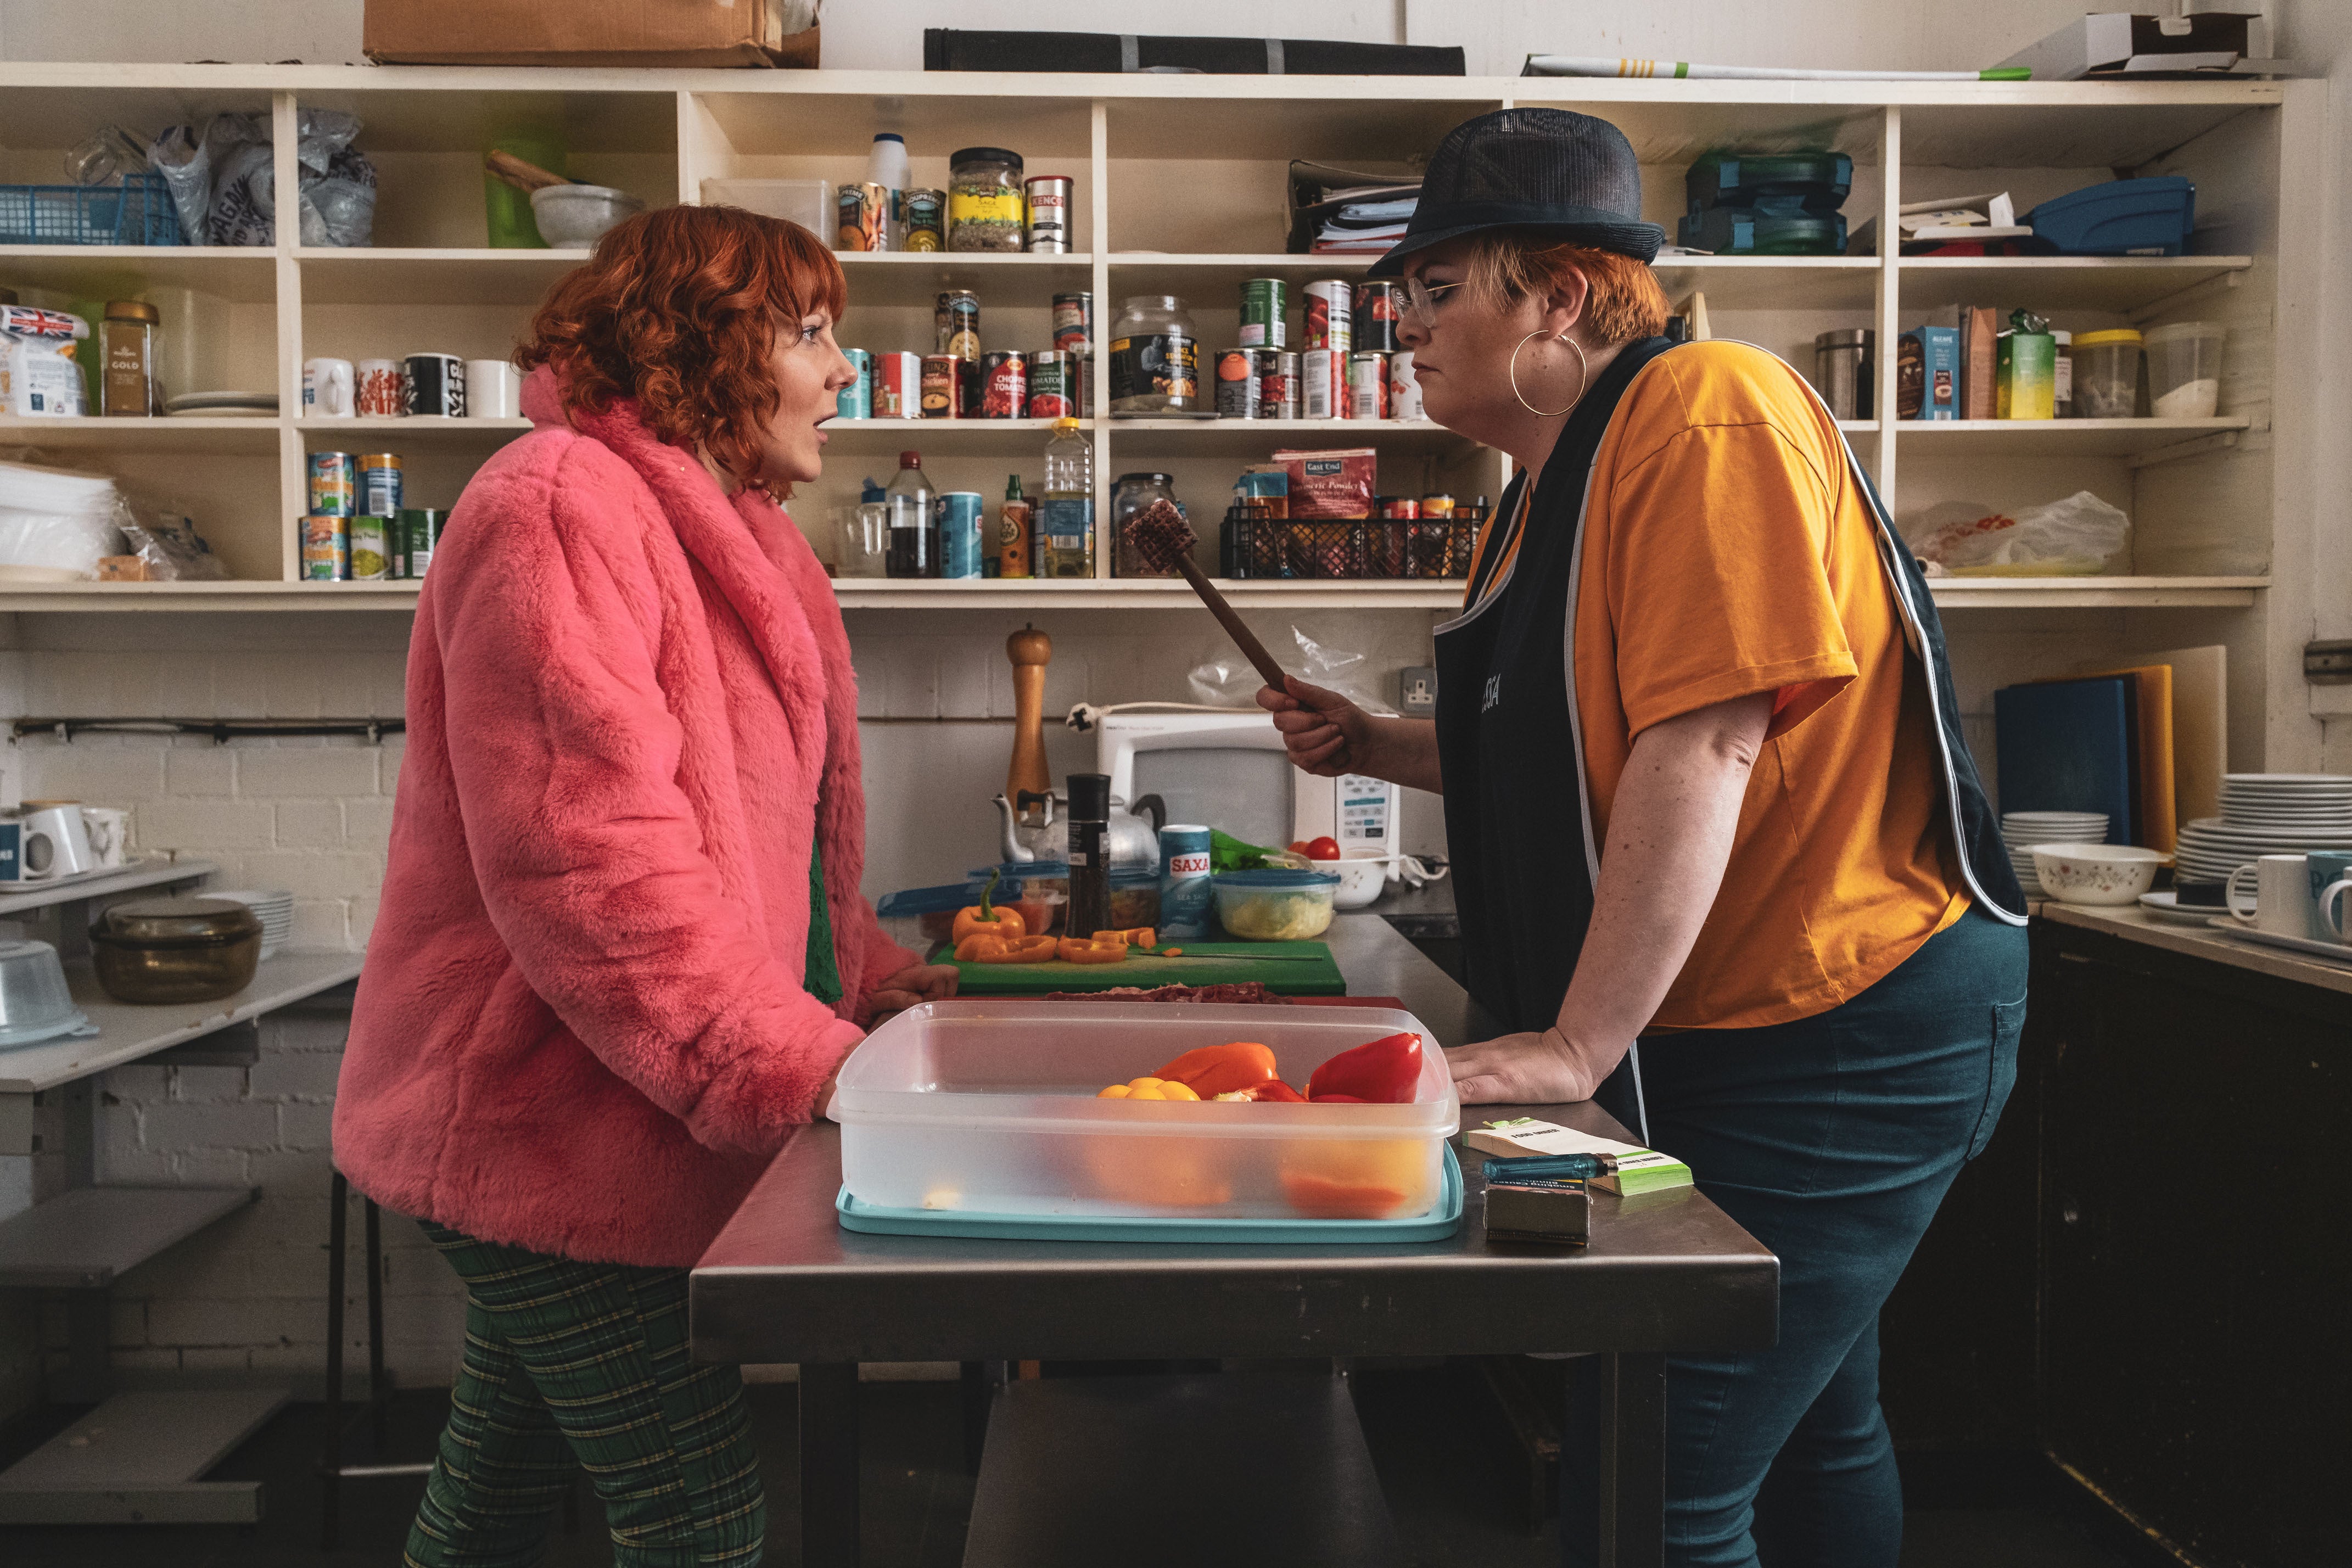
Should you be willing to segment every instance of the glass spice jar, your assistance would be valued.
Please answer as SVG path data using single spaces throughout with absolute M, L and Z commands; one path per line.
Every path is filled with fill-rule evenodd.
M 154 305 L 136 300 L 107 301 L 100 331 L 100 411 L 103 416 L 149 417 L 162 414 L 162 398 L 156 377 L 156 339 L 161 315 Z
M 956 252 L 1018 252 L 1024 249 L 1026 219 L 1023 161 L 1017 153 L 1000 148 L 974 147 L 957 151 L 951 155 L 948 204 L 949 250 Z

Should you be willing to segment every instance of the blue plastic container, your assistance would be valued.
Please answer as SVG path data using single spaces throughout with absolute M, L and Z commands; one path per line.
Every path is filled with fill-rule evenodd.
M 120 184 L 86 187 L 76 185 L 0 185 L 0 244 L 177 246 L 183 243 L 178 216 L 162 175 L 150 172 L 124 175 Z
M 2103 256 L 2176 256 L 2183 254 L 2194 225 L 2195 185 L 2182 176 L 2158 176 L 2109 182 L 2082 189 L 2041 204 L 2023 216 L 2037 236 L 2063 254 Z

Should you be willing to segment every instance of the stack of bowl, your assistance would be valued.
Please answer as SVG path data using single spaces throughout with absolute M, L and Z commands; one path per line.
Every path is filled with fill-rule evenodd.
M 2040 881 L 2031 850 L 2033 845 L 2053 843 L 2095 844 L 2105 840 L 2109 819 L 2105 814 L 2070 811 L 2032 811 L 2003 814 L 2000 831 L 2018 879 L 2028 897 L 2050 896 Z
M 261 921 L 263 935 L 257 961 L 271 958 L 279 951 L 289 934 L 293 894 L 287 890 L 235 889 L 216 891 L 206 889 L 201 896 L 237 901 L 247 905 Z

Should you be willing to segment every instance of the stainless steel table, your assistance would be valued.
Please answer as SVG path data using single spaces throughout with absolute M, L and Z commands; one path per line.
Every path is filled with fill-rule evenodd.
M 1454 1238 L 1431 1244 L 1369 1247 L 1190 1247 L 912 1238 L 843 1232 L 833 1211 L 840 1183 L 839 1128 L 820 1122 L 793 1137 L 691 1275 L 694 1352 L 700 1361 L 800 1363 L 803 1560 L 808 1568 L 845 1568 L 857 1561 L 856 1370 L 859 1362 L 1026 1359 L 1291 1358 L 1580 1352 L 1605 1353 L 1601 1562 L 1648 1565 L 1663 1561 L 1664 1355 L 1768 1347 L 1777 1335 L 1777 1259 L 1692 1189 L 1638 1200 L 1596 1199 L 1592 1245 L 1575 1252 L 1486 1243 L 1479 1218 L 1484 1193 L 1471 1157 L 1465 1225 Z M 1460 988 L 1374 916 L 1339 920 L 1328 937 L 1354 994 L 1398 995 L 1448 1045 L 1493 1032 Z M 1621 1137 L 1623 1131 L 1594 1106 L 1478 1107 L 1479 1119 L 1527 1112 Z

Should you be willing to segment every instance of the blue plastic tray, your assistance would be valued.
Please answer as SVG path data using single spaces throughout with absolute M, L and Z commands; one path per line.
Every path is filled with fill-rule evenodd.
M 861 1204 L 844 1186 L 835 1204 L 838 1222 L 845 1230 L 876 1234 L 1058 1241 L 1129 1242 L 1219 1245 L 1247 1244 L 1379 1244 L 1437 1240 L 1451 1237 L 1459 1227 L 1464 1211 L 1464 1183 L 1451 1143 L 1445 1146 L 1444 1184 L 1438 1206 L 1426 1215 L 1393 1220 L 1226 1219 L 993 1214 L 962 1211 L 878 1207 Z

